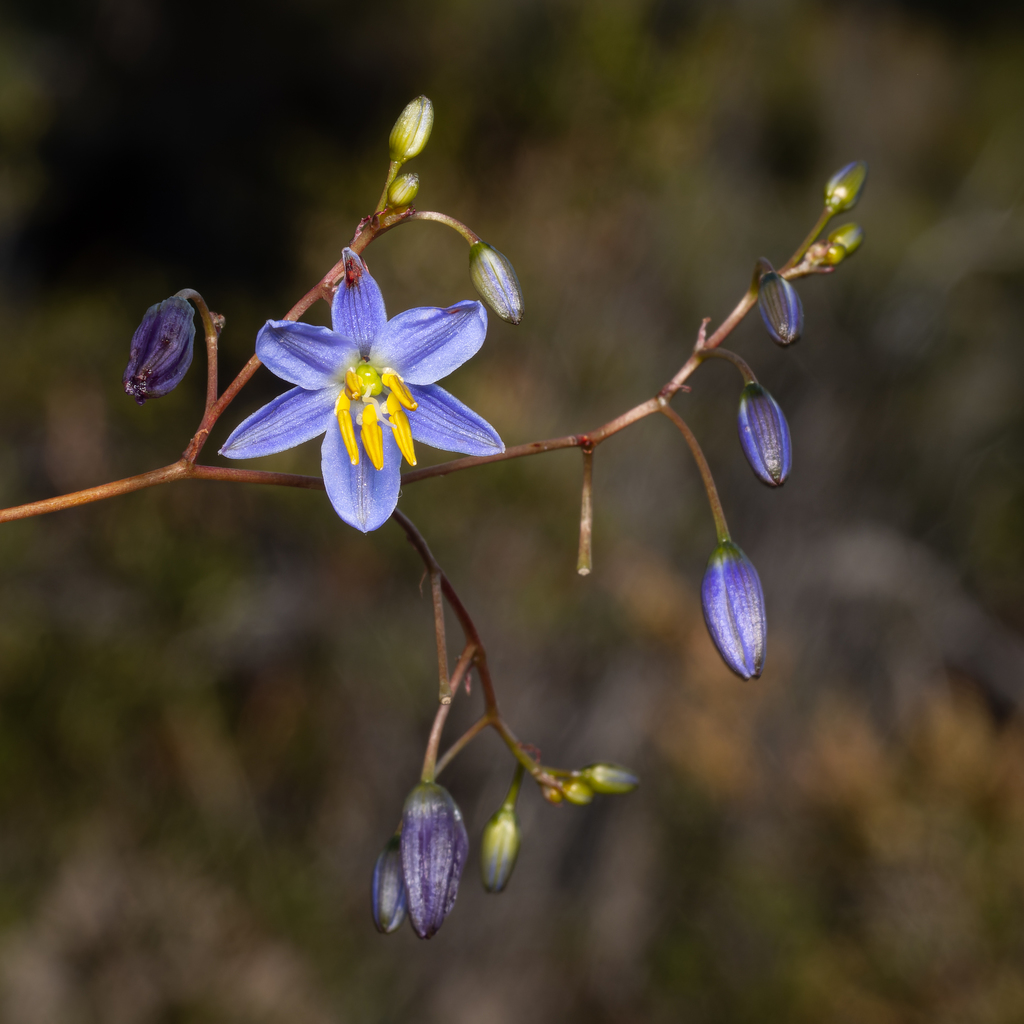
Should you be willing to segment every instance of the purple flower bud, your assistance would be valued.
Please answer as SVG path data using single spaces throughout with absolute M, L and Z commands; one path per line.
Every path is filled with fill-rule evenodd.
M 763 591 L 756 569 L 744 553 L 729 540 L 721 543 L 711 555 L 703 578 L 701 595 L 705 620 L 713 641 L 727 665 L 738 675 L 745 679 L 761 676 L 765 659 L 766 625 Z
M 371 892 L 371 906 L 375 925 L 381 933 L 388 934 L 396 930 L 405 918 L 407 911 L 407 896 L 402 872 L 400 836 L 396 834 L 390 840 L 377 859 L 373 874 Z
M 434 782 L 422 782 L 412 790 L 404 805 L 401 841 L 401 855 L 409 914 L 413 928 L 420 938 L 430 938 L 438 930 L 454 904 L 468 851 L 468 837 L 461 813 L 447 790 Z
M 785 346 L 797 341 L 802 334 L 804 322 L 803 307 L 798 294 L 790 283 L 774 271 L 769 271 L 761 277 L 758 298 L 758 305 L 761 316 L 770 335 L 777 344 Z
M 782 485 L 788 476 L 792 463 L 792 449 L 789 427 L 781 408 L 771 395 L 759 383 L 751 382 L 745 386 L 741 395 L 738 418 L 739 436 L 746 458 L 757 476 L 765 483 L 772 487 Z
M 183 378 L 192 361 L 195 330 L 193 308 L 186 299 L 175 296 L 150 307 L 132 338 L 129 362 L 123 377 L 124 390 L 141 405 L 149 398 L 161 397 L 175 388 Z

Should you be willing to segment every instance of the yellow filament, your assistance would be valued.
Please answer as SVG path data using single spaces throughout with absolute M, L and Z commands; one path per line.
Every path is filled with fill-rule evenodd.
M 400 403 L 407 409 L 411 411 L 417 409 L 418 405 L 402 378 L 392 371 L 388 370 L 382 374 L 382 383 L 392 391 L 397 397 Z
M 387 399 L 387 408 L 397 444 L 402 454 L 408 463 L 413 466 L 417 464 L 413 440 L 408 418 L 396 393 L 392 390 Z
M 345 375 L 346 392 L 351 400 L 362 397 L 362 383 L 359 377 L 353 368 L 348 368 Z
M 355 435 L 355 431 L 350 412 L 350 400 L 343 391 L 337 400 L 335 411 L 341 435 L 352 465 L 359 465 L 359 451 Z
M 378 421 L 377 408 L 369 402 L 363 405 L 361 437 L 367 454 L 375 468 L 379 471 L 383 469 L 383 433 Z

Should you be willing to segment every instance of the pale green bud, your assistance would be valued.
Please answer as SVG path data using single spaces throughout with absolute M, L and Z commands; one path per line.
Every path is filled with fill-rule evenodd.
M 406 106 L 393 127 L 389 140 L 391 160 L 402 163 L 418 155 L 424 148 L 429 138 L 433 123 L 433 105 L 427 97 L 419 96 Z
M 863 229 L 855 223 L 851 222 L 838 227 L 828 235 L 829 248 L 826 253 L 825 262 L 834 265 L 847 256 L 852 255 L 861 244 L 864 237 Z M 832 255 L 833 247 L 841 247 L 843 251 L 836 259 Z
M 488 892 L 499 893 L 506 887 L 516 862 L 521 842 L 521 826 L 517 815 L 513 807 L 504 804 L 489 820 L 483 831 L 481 842 L 480 860 L 483 885 Z
M 471 278 L 475 287 L 489 308 L 505 321 L 515 325 L 520 323 L 523 315 L 523 299 L 521 287 L 513 265 L 502 253 L 485 242 L 479 241 L 471 245 L 469 258 Z
M 867 163 L 863 161 L 856 161 L 845 166 L 835 173 L 826 184 L 824 192 L 825 206 L 834 214 L 851 209 L 859 199 L 865 183 L 868 169 Z
M 582 778 L 576 777 L 570 779 L 564 783 L 562 789 L 565 799 L 573 804 L 582 806 L 590 803 L 593 799 L 594 791 Z
M 388 205 L 392 207 L 405 207 L 412 203 L 419 191 L 419 176 L 414 173 L 406 173 L 397 177 L 390 187 L 388 193 Z
M 606 795 L 617 795 L 629 793 L 636 789 L 639 784 L 638 777 L 624 767 L 610 763 L 596 763 L 583 768 L 580 773 L 580 778 L 592 789 L 594 793 Z

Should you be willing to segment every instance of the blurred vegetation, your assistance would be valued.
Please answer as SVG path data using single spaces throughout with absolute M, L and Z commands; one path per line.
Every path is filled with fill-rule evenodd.
M 555 765 L 617 759 L 642 773 L 637 795 L 559 809 L 523 794 L 524 851 L 507 893 L 485 897 L 472 855 L 456 909 L 434 941 L 375 934 L 367 908 L 370 869 L 416 776 L 432 708 L 432 622 L 417 559 L 393 527 L 364 538 L 341 525 L 322 495 L 189 482 L 2 528 L 0 551 L 0 1019 L 29 1024 L 84 1022 L 559 1021 L 1014 1022 L 1024 1018 L 1024 735 L 1024 480 L 1021 378 L 1024 367 L 1024 34 L 1016 4 L 615 0 L 353 4 L 121 1 L 9 3 L 0 11 L 0 500 L 11 505 L 165 464 L 178 456 L 199 417 L 205 387 L 199 364 L 175 394 L 138 408 L 119 388 L 131 333 L 147 306 L 188 285 L 226 316 L 222 380 L 247 359 L 259 324 L 282 313 L 328 267 L 379 193 L 389 128 L 407 99 L 423 91 L 437 106 L 435 134 L 419 159 L 420 205 L 457 215 L 514 260 L 527 296 L 522 327 L 492 321 L 487 346 L 452 384 L 511 444 L 593 427 L 652 393 L 682 363 L 702 316 L 723 317 L 743 291 L 756 256 L 782 262 L 816 217 L 824 178 L 852 158 L 870 161 L 862 249 L 835 275 L 801 284 L 808 326 L 800 346 L 779 352 L 751 319 L 732 342 L 787 410 L 795 439 L 795 474 L 780 493 L 760 488 L 743 462 L 734 428 L 738 381 L 728 365 L 708 364 L 676 402 L 705 445 L 736 538 L 760 568 L 769 606 L 768 670 L 754 685 L 732 678 L 707 640 L 696 591 L 714 536 L 697 475 L 670 425 L 647 421 L 601 448 L 596 459 L 595 574 L 575 576 L 579 454 L 567 451 L 410 486 L 401 498 L 478 619 L 509 721 Z M 437 225 L 413 224 L 386 234 L 367 253 L 391 311 L 472 297 L 463 242 Z M 445 773 L 474 838 L 502 798 L 512 766 L 497 740 L 484 736 Z M 262 371 L 225 418 L 208 456 L 240 418 L 281 389 Z M 259 465 L 317 473 L 315 443 Z M 471 722 L 477 695 L 457 701 L 450 734 Z

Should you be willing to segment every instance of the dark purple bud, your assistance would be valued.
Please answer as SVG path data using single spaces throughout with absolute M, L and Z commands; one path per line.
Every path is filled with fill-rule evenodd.
M 744 553 L 729 540 L 721 543 L 711 555 L 703 578 L 701 595 L 705 620 L 713 641 L 727 665 L 738 675 L 745 679 L 761 676 L 765 659 L 766 627 L 763 591 L 756 569 Z
M 759 383 L 751 382 L 745 386 L 741 395 L 738 417 L 739 436 L 746 458 L 757 476 L 765 483 L 772 487 L 782 485 L 788 476 L 792 465 L 792 448 L 789 427 L 781 408 L 771 395 Z
M 123 377 L 124 390 L 141 405 L 149 398 L 161 397 L 175 388 L 183 378 L 192 361 L 195 330 L 193 308 L 186 299 L 175 296 L 150 307 L 132 338 L 129 362 Z
M 429 938 L 436 933 L 454 904 L 468 851 L 468 837 L 461 813 L 447 790 L 434 782 L 421 782 L 409 795 L 404 806 L 401 839 L 401 855 L 410 921 L 419 938 Z
M 758 298 L 758 305 L 761 316 L 770 335 L 777 344 L 785 346 L 798 340 L 803 331 L 804 317 L 802 303 L 795 289 L 789 282 L 774 271 L 769 271 L 761 277 Z
M 407 916 L 407 898 L 403 875 L 400 842 L 400 836 L 396 834 L 390 840 L 377 859 L 372 878 L 371 899 L 372 912 L 375 925 L 381 933 L 388 934 L 396 930 Z

